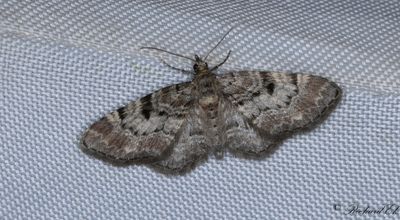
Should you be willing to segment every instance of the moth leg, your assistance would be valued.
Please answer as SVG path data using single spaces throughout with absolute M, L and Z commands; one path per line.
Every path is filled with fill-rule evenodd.
M 230 49 L 227 55 L 223 61 L 219 64 L 210 69 L 210 73 L 211 72 L 217 69 L 225 63 L 228 59 L 231 53 L 231 51 Z
M 185 74 L 193 75 L 192 71 L 190 71 L 178 68 L 173 66 L 169 64 L 165 61 L 162 59 L 160 59 L 163 64 L 170 68 L 181 72 Z

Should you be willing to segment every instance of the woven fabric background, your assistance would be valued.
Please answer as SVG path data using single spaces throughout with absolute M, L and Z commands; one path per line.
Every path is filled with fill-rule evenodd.
M 0 219 L 396 219 L 400 218 L 400 210 L 395 214 L 346 214 L 346 209 L 353 204 L 376 209 L 389 204 L 400 205 L 400 5 L 400 1 L 330 0 L 306 1 L 257 0 L 247 1 L 121 1 L 101 0 L 79 1 L 32 1 L 2 0 L 0 7 Z M 218 63 L 230 48 L 233 52 L 229 60 L 219 71 L 255 69 L 304 72 L 324 76 L 338 83 L 344 90 L 343 100 L 327 120 L 311 132 L 296 135 L 286 141 L 268 158 L 261 160 L 238 159 L 228 154 L 223 160 L 210 159 L 185 176 L 170 177 L 156 173 L 144 166 L 116 167 L 82 153 L 78 146 L 80 136 L 85 128 L 108 112 L 164 86 L 189 80 L 186 76 L 163 65 L 160 58 L 175 66 L 191 69 L 191 62 L 159 53 L 139 50 L 139 46 L 154 46 L 190 56 L 196 54 L 205 55 L 230 27 L 235 27 L 209 59 L 209 63 Z

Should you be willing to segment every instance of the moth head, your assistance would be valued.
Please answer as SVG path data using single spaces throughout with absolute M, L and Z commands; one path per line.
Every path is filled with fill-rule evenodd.
M 197 55 L 195 55 L 195 58 L 193 68 L 196 74 L 207 74 L 209 71 L 208 64 Z

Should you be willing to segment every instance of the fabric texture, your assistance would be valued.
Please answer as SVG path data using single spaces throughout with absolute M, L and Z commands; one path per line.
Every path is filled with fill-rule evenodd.
M 400 213 L 366 213 L 350 214 L 345 211 L 352 204 L 377 209 L 388 204 L 400 205 L 400 88 L 400 1 L 329 0 L 265 1 L 117 1 L 105 0 L 77 1 L 28 1 L 6 0 L 0 2 L 0 143 L 0 219 L 355 219 L 394 219 L 400 217 Z M 338 83 L 344 90 L 342 101 L 328 119 L 312 131 L 298 134 L 287 140 L 269 157 L 261 160 L 248 160 L 236 158 L 228 154 L 221 160 L 210 159 L 185 176 L 167 176 L 156 173 L 144 166 L 118 167 L 86 155 L 78 147 L 80 136 L 87 127 L 108 112 L 157 89 L 179 82 L 187 81 L 191 78 L 162 64 L 160 58 L 177 67 L 191 69 L 190 61 L 157 52 L 138 50 L 142 46 L 153 46 L 189 56 L 206 54 L 230 27 L 235 27 L 218 48 L 210 55 L 209 63 L 218 63 L 232 49 L 231 59 L 218 70 L 221 74 L 228 70 L 267 70 L 301 72 L 324 76 Z

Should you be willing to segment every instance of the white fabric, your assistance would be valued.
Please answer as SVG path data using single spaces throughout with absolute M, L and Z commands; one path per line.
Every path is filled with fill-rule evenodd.
M 342 209 L 335 210 L 334 205 L 345 207 L 351 204 L 378 208 L 390 203 L 400 205 L 400 144 L 400 1 L 329 0 L 265 1 L 110 1 L 95 0 L 87 1 L 6 1 L 0 1 L 0 144 L 0 213 L 1 219 L 354 219 Z M 222 160 L 211 159 L 185 176 L 167 177 L 142 166 L 116 167 L 82 153 L 78 146 L 80 136 L 86 127 L 110 111 L 155 90 L 171 84 L 189 80 L 189 77 L 167 67 L 160 62 L 161 57 L 174 66 L 191 69 L 191 62 L 159 53 L 139 50 L 139 46 L 154 46 L 189 56 L 206 54 L 230 27 L 235 27 L 225 40 L 211 55 L 209 62 L 217 63 L 232 49 L 232 55 L 220 71 L 254 69 L 305 72 L 326 77 L 338 83 L 344 90 L 343 100 L 327 120 L 313 131 L 296 135 L 282 144 L 273 155 L 263 160 L 250 160 L 238 159 L 228 155 Z M 355 214 L 365 219 L 399 218 L 399 214 Z

